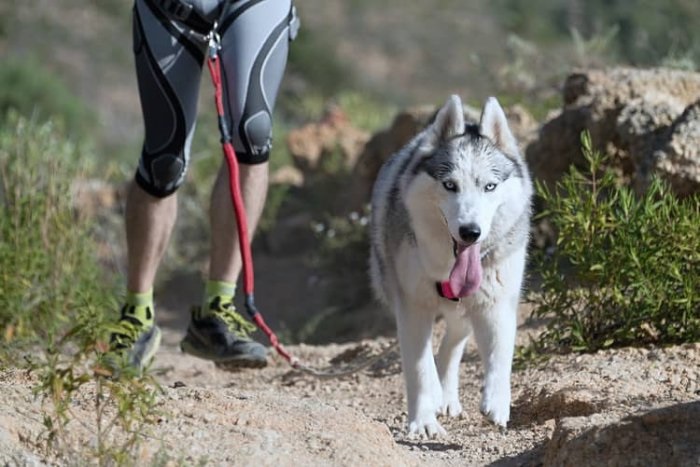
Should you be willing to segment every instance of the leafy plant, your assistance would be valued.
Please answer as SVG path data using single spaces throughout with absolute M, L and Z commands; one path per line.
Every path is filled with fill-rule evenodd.
M 138 378 L 125 372 L 120 379 L 104 378 L 110 374 L 98 365 L 108 346 L 104 343 L 106 324 L 117 307 L 114 281 L 101 270 L 96 253 L 98 248 L 91 235 L 89 220 L 74 211 L 71 196 L 72 182 L 83 174 L 83 160 L 86 156 L 78 145 L 64 139 L 51 123 L 40 124 L 11 113 L 6 120 L 8 124 L 0 133 L 0 284 L 0 347 L 3 365 L 23 365 L 39 379 L 34 392 L 47 402 L 44 413 L 45 436 L 40 440 L 47 450 L 74 463 L 127 464 L 145 433 L 145 426 L 153 422 L 157 414 L 157 383 L 149 376 Z M 78 451 L 68 443 L 67 429 L 81 423 L 95 439 L 94 446 L 82 446 Z M 71 411 L 77 396 L 92 398 L 96 410 L 94 421 L 80 419 Z M 23 360 L 18 358 L 27 348 L 32 350 Z
M 638 197 L 626 186 L 618 186 L 612 171 L 605 170 L 606 158 L 592 148 L 590 136 L 582 135 L 582 149 L 589 166 L 585 174 L 572 167 L 553 191 L 539 183 L 537 189 L 547 207 L 540 217 L 547 217 L 559 232 L 556 247 L 551 257 L 541 254 L 536 260 L 536 269 L 542 277 L 542 291 L 534 296 L 534 317 L 549 319 L 546 330 L 528 350 L 537 353 L 575 351 L 593 351 L 604 348 L 634 345 L 682 343 L 700 340 L 700 230 L 697 225 L 700 214 L 700 197 L 694 195 L 681 201 L 672 194 L 667 184 L 658 179 L 654 180 L 647 192 Z
M 45 351 L 44 358 L 30 363 L 30 369 L 40 380 L 33 390 L 45 402 L 43 418 L 45 430 L 39 440 L 45 451 L 61 459 L 85 462 L 97 461 L 98 465 L 132 465 L 141 444 L 147 435 L 147 426 L 157 423 L 161 414 L 158 405 L 159 386 L 151 374 L 140 375 L 126 368 L 121 370 L 118 377 L 100 363 L 109 347 L 105 342 L 95 338 L 94 334 L 82 323 L 72 328 L 58 341 Z M 84 398 L 94 409 L 94 419 L 82 417 L 74 412 L 75 401 Z M 81 430 L 89 437 L 94 437 L 94 442 L 79 445 L 71 444 L 70 431 Z M 82 334 L 82 339 L 75 338 Z
M 82 148 L 60 138 L 51 124 L 39 124 L 11 113 L 6 127 L 0 134 L 0 262 L 3 266 L 0 272 L 0 326 L 4 331 L 0 339 L 7 343 L 18 341 L 47 343 L 67 327 L 71 321 L 82 319 L 86 303 L 94 306 L 95 315 L 89 315 L 96 327 L 101 319 L 100 311 L 113 290 L 101 280 L 95 253 L 96 248 L 91 242 L 88 223 L 72 210 L 71 183 L 81 172 Z

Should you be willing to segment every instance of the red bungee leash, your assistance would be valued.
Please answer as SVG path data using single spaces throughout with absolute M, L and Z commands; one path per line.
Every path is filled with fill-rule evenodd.
M 279 341 L 276 335 L 265 322 L 262 315 L 257 309 L 254 302 L 254 285 L 253 264 L 248 232 L 247 219 L 240 186 L 239 168 L 232 142 L 231 134 L 225 116 L 223 102 L 223 90 L 221 74 L 221 61 L 219 55 L 219 51 L 221 47 L 219 35 L 213 30 L 209 37 L 209 49 L 207 62 L 215 92 L 215 101 L 222 146 L 229 172 L 229 187 L 236 218 L 240 249 L 242 258 L 244 280 L 245 308 L 251 319 L 264 334 L 277 353 L 289 363 L 293 368 L 322 379 L 334 378 L 349 375 L 368 367 L 385 357 L 396 349 L 397 342 L 390 346 L 376 356 L 352 368 L 334 371 L 325 371 L 314 369 L 303 364 L 286 350 Z
M 295 368 L 301 368 L 298 360 L 289 354 L 279 341 L 276 335 L 265 322 L 262 316 L 255 306 L 254 297 L 254 278 L 252 257 L 248 233 L 247 219 L 240 186 L 239 168 L 232 142 L 231 134 L 225 116 L 223 102 L 223 90 L 221 78 L 221 61 L 219 55 L 220 44 L 218 34 L 211 32 L 207 62 L 215 92 L 215 101 L 222 146 L 229 172 L 229 187 L 237 223 L 239 243 L 242 259 L 244 278 L 245 307 L 251 319 L 266 336 L 276 352 Z

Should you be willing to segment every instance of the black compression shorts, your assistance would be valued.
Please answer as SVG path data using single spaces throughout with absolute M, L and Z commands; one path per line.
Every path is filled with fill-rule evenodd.
M 221 38 L 221 58 L 225 113 L 231 130 L 238 161 L 247 165 L 267 162 L 271 145 L 273 107 L 286 64 L 289 42 L 296 33 L 298 22 L 292 0 L 135 0 L 133 18 L 133 44 L 138 84 L 145 129 L 145 138 L 136 178 L 137 183 L 153 196 L 162 197 L 172 194 L 183 181 L 189 161 L 191 140 L 194 133 L 201 76 L 208 44 L 202 24 L 208 29 L 215 27 Z M 187 18 L 176 15 L 167 7 L 178 2 L 193 6 L 200 21 L 193 25 Z

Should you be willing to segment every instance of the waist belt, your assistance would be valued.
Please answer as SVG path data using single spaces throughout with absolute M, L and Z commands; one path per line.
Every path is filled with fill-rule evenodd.
M 181 22 L 196 32 L 205 36 L 209 34 L 214 26 L 215 22 L 208 21 L 194 9 L 193 5 L 183 0 L 153 0 L 159 7 L 171 17 Z
M 151 0 L 163 11 L 173 18 L 179 21 L 194 31 L 204 36 L 208 36 L 216 26 L 217 21 L 211 21 L 202 16 L 198 11 L 194 9 L 193 5 L 184 0 Z M 292 1 L 288 17 L 289 23 L 289 32 L 290 40 L 293 40 L 297 35 L 299 27 L 299 21 L 293 1 Z M 226 11 L 226 5 L 240 0 L 227 0 L 222 7 L 219 23 Z

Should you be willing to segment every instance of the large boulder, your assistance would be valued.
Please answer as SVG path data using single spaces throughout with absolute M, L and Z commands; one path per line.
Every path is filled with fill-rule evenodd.
M 353 177 L 357 182 L 354 199 L 360 204 L 369 200 L 372 185 L 382 164 L 394 153 L 404 146 L 412 138 L 425 127 L 434 116 L 437 108 L 431 105 L 425 105 L 409 108 L 400 112 L 396 115 L 389 127 L 374 134 L 366 144 L 353 170 Z M 471 110 L 467 109 L 464 117 L 473 117 Z
M 300 128 L 290 131 L 287 137 L 287 145 L 296 167 L 303 173 L 304 179 L 318 175 L 340 164 L 345 170 L 352 170 L 365 144 L 369 138 L 368 133 L 353 126 L 343 111 L 337 106 L 329 107 L 320 121 L 307 124 Z M 335 157 L 340 157 L 339 161 L 331 160 Z
M 700 464 L 700 401 L 676 405 L 622 418 L 611 419 L 601 414 L 565 418 L 558 420 L 551 440 L 547 444 L 543 461 L 543 466 L 610 466 L 614 465 L 637 466 L 662 465 L 685 466 L 696 466 Z
M 698 154 L 699 133 L 698 102 L 700 98 L 700 73 L 663 69 L 644 70 L 628 68 L 576 72 L 567 78 L 563 91 L 564 105 L 560 113 L 543 125 L 538 138 L 527 147 L 526 154 L 529 166 L 536 178 L 548 183 L 556 182 L 570 165 L 582 167 L 586 164 L 580 150 L 580 135 L 583 130 L 589 130 L 595 147 L 612 155 L 613 161 L 621 176 L 641 191 L 648 184 L 651 174 L 657 173 L 670 182 L 675 192 L 683 196 L 700 190 L 700 158 Z
M 661 139 L 662 143 L 659 148 L 651 148 L 641 153 L 646 158 L 642 161 L 650 161 L 658 173 L 671 183 L 677 193 L 683 195 L 700 192 L 700 99 L 686 108 L 682 115 L 675 120 Z

